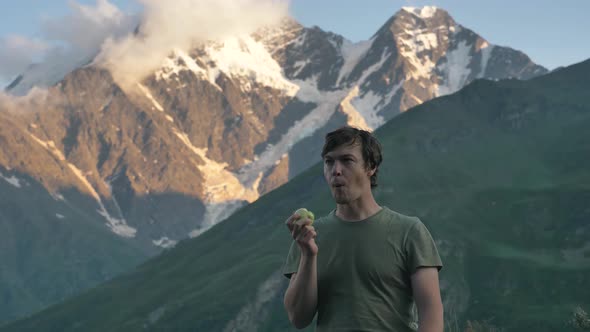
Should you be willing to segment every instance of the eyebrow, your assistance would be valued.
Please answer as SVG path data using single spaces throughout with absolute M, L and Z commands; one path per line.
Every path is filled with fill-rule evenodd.
M 326 154 L 324 158 L 327 159 L 336 159 L 351 158 L 356 159 L 356 157 L 352 154 L 345 154 L 333 156 L 328 154 Z

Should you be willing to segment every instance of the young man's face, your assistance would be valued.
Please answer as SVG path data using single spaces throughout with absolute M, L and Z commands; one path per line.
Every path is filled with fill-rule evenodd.
M 375 170 L 367 170 L 363 159 L 360 144 L 343 145 L 327 153 L 324 157 L 324 176 L 331 190 L 336 203 L 341 204 L 347 204 L 358 199 L 364 195 L 371 194 L 371 189 L 370 178 Z

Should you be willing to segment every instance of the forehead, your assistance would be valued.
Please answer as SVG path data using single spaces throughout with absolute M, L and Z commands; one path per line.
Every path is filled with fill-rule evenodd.
M 361 159 L 362 155 L 361 150 L 361 145 L 359 144 L 352 144 L 354 145 L 344 144 L 346 145 L 342 145 L 327 153 L 326 154 L 324 158 L 337 158 L 344 155 L 351 155 Z

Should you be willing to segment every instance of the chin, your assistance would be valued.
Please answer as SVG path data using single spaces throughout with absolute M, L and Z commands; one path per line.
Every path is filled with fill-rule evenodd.
M 347 197 L 333 195 L 333 197 L 336 203 L 339 204 L 346 204 L 350 202 L 349 198 Z

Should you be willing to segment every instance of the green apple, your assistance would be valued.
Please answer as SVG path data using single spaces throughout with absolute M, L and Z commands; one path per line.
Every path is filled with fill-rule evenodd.
M 305 208 L 301 208 L 294 212 L 300 216 L 300 219 L 297 220 L 303 220 L 307 218 L 311 220 L 311 226 L 313 223 L 315 218 L 313 213 Z

